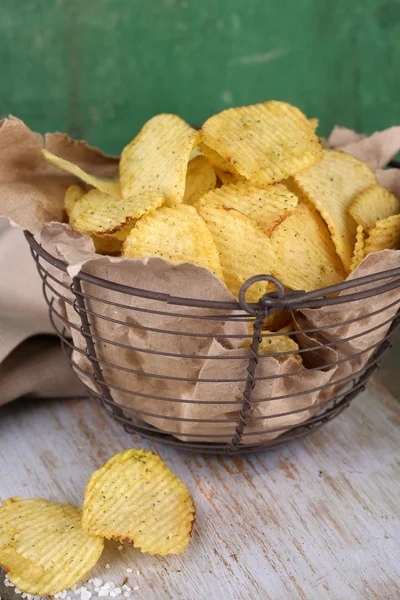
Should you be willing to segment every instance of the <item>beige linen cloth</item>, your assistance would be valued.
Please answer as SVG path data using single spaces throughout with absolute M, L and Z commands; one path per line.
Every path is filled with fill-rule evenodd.
M 20 228 L 41 233 L 41 241 L 46 249 L 69 264 L 69 274 L 62 277 L 66 284 L 84 266 L 85 271 L 110 280 L 141 288 L 187 297 L 230 301 L 234 298 L 211 273 L 193 265 L 172 266 L 160 259 L 126 260 L 95 255 L 91 239 L 60 223 L 65 187 L 77 181 L 72 176 L 61 174 L 43 161 L 40 150 L 43 145 L 96 175 L 114 176 L 119 162 L 61 134 L 48 135 L 44 140 L 14 118 L 3 122 L 0 128 L 0 215 L 7 216 L 19 229 L 13 229 L 0 221 L 0 404 L 22 395 L 63 397 L 82 394 L 82 386 L 74 376 L 55 339 L 41 335 L 51 333 L 39 277 Z M 106 381 L 114 386 L 134 390 L 138 395 L 113 390 L 112 396 L 117 403 L 132 410 L 146 423 L 174 433 L 180 439 L 221 442 L 230 440 L 237 424 L 244 383 L 234 381 L 245 377 L 249 354 L 240 346 L 242 340 L 223 336 L 247 333 L 247 325 L 241 322 L 202 320 L 203 332 L 210 334 L 208 338 L 194 338 L 188 335 L 143 334 L 141 326 L 173 330 L 187 334 L 198 332 L 198 321 L 191 319 L 178 319 L 172 313 L 180 312 L 208 316 L 209 310 L 161 305 L 157 302 L 120 294 L 117 301 L 133 309 L 129 310 L 89 300 L 89 308 L 104 316 L 91 319 L 92 333 L 138 349 L 131 351 L 100 343 L 97 349 L 101 360 L 141 372 L 178 377 L 179 381 L 151 378 L 105 366 L 103 370 Z M 252 397 L 257 400 L 279 397 L 278 401 L 256 403 L 250 413 L 251 421 L 244 442 L 252 444 L 275 436 L 314 415 L 333 392 L 340 391 L 349 376 L 361 369 L 389 327 L 389 321 L 397 311 L 400 291 L 396 290 L 347 306 L 298 311 L 296 317 L 297 328 L 315 327 L 376 312 L 365 320 L 310 335 L 298 334 L 297 340 L 302 348 L 314 347 L 304 355 L 306 367 L 316 369 L 308 372 L 292 357 L 282 363 L 268 356 L 259 361 L 258 380 Z M 365 160 L 376 170 L 381 183 L 400 196 L 400 171 L 382 169 L 400 149 L 400 126 L 365 137 L 343 128 L 335 128 L 327 144 L 344 149 Z M 368 256 L 350 278 L 400 266 L 400 251 L 387 251 Z M 73 358 L 86 384 L 94 390 L 97 386 L 85 373 L 92 375 L 92 368 L 85 356 L 75 352 Z M 116 300 L 106 291 L 84 283 L 84 291 L 93 296 Z M 162 349 L 172 354 L 201 355 L 202 359 L 168 357 L 158 358 L 151 352 Z M 77 313 L 68 304 L 57 308 L 73 323 L 80 325 Z M 72 330 L 74 344 L 84 351 L 85 343 L 80 332 Z M 355 336 L 353 340 L 330 348 L 319 348 L 323 344 Z M 355 356 L 351 361 L 328 367 L 329 363 L 347 358 L 350 354 Z M 166 311 L 166 316 L 142 312 L 142 308 Z M 109 317 L 131 325 L 109 326 Z M 156 399 L 160 396 L 190 401 L 181 403 Z M 184 379 L 196 376 L 206 382 L 191 383 Z M 223 378 L 233 382 L 210 383 L 206 380 Z M 364 329 L 372 329 L 368 335 L 356 337 Z M 216 400 L 229 402 L 224 405 L 216 404 Z M 284 399 L 296 391 L 297 397 Z M 284 413 L 299 411 L 289 416 Z M 390 304 L 382 313 L 376 313 Z

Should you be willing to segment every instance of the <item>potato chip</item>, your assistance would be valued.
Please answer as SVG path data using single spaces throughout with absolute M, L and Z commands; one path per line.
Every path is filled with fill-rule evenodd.
M 263 329 L 266 329 L 272 332 L 276 332 L 285 327 L 289 325 L 293 328 L 293 324 L 292 313 L 288 311 L 279 310 L 272 313 L 265 318 L 263 324 Z
M 357 195 L 350 206 L 349 211 L 354 220 L 366 230 L 372 229 L 375 225 L 377 221 L 400 213 L 400 200 L 393 194 L 383 187 L 378 184 L 373 184 Z
M 242 285 L 247 279 L 255 275 L 270 274 L 274 267 L 276 260 L 275 252 L 268 237 L 257 225 L 254 221 L 234 209 L 226 207 L 221 204 L 208 202 L 201 200 L 196 206 L 211 232 L 219 252 L 225 281 L 228 288 L 234 296 L 237 296 Z M 272 292 L 271 285 L 266 282 L 257 282 L 250 287 L 246 295 L 246 300 L 257 302 L 268 290 Z
M 160 257 L 174 264 L 189 262 L 209 269 L 220 279 L 224 281 L 222 268 L 217 248 L 211 234 L 204 221 L 194 207 L 184 204 L 173 207 L 164 207 L 138 221 L 127 238 L 123 246 L 122 256 L 135 258 Z
M 34 595 L 53 595 L 76 584 L 96 564 L 103 550 L 104 540 L 100 537 L 91 536 L 81 529 L 81 511 L 74 506 L 49 502 L 40 498 L 23 499 L 19 496 L 4 501 L 0 509 L 0 564 L 5 570 L 11 583 L 22 591 Z
M 369 235 L 365 243 L 365 255 L 373 252 L 377 252 L 386 249 L 393 249 L 395 250 L 400 249 L 400 213 L 378 221 L 373 229 L 370 230 Z
M 229 208 L 233 208 L 248 217 L 253 219 L 269 236 L 278 224 L 283 221 L 290 215 L 292 210 L 297 206 L 298 198 L 292 193 L 282 184 L 274 184 L 261 189 L 251 185 L 249 182 L 239 182 L 235 184 L 226 185 L 209 192 L 203 197 L 204 202 L 220 203 Z
M 262 328 L 271 332 L 276 332 L 289 326 L 290 327 L 290 331 L 294 329 L 293 319 L 291 311 L 285 311 L 279 310 L 272 313 L 265 318 L 262 325 Z M 252 335 L 253 333 L 253 329 L 254 321 L 249 321 L 248 326 L 249 334 Z
M 79 186 L 73 185 L 68 188 L 65 195 L 64 204 L 64 208 L 67 216 L 69 216 L 75 204 L 79 200 L 84 196 L 86 192 Z
M 271 101 L 261 104 L 228 109 L 208 119 L 204 124 L 201 130 L 202 142 L 216 152 L 241 175 L 256 185 L 263 185 L 278 182 L 287 177 L 306 169 L 322 158 L 322 148 L 311 124 L 300 110 L 284 102 Z M 224 171 L 232 171 L 221 166 Z
M 222 185 L 228 185 L 233 183 L 237 183 L 237 181 L 239 181 L 232 173 L 220 170 L 221 169 L 215 169 L 216 174 L 219 180 Z
M 302 290 L 309 291 L 332 285 L 343 281 L 346 276 L 343 266 L 337 254 L 325 223 L 314 208 L 304 203 L 300 202 L 290 216 L 273 231 L 270 239 L 278 259 L 273 270 L 274 275 L 287 287 L 293 290 Z
M 95 177 L 84 171 L 78 166 L 60 157 L 59 157 L 45 149 L 41 149 L 46 161 L 55 167 L 74 175 L 86 183 L 91 185 L 98 190 L 117 198 L 121 198 L 121 190 L 119 182 L 117 180 Z
M 353 218 L 349 213 L 349 208 L 355 196 L 372 184 L 376 182 L 376 177 L 373 171 L 364 163 L 349 154 L 334 150 L 324 150 L 324 159 L 307 170 L 294 176 L 294 181 L 300 190 L 318 210 L 327 224 L 337 251 L 347 272 L 351 269 L 352 254 L 356 237 L 356 224 Z
M 317 118 L 311 118 L 308 120 L 313 130 L 316 131 L 319 125 L 319 119 Z
M 245 180 L 245 177 L 241 176 L 236 169 L 234 165 L 220 155 L 217 151 L 203 143 L 199 143 L 199 147 L 201 151 L 213 167 L 224 173 L 231 174 L 235 180 Z
M 167 204 L 181 203 L 184 199 L 186 176 L 190 155 L 199 138 L 199 133 L 178 116 L 170 114 L 160 114 L 149 120 L 144 126 L 141 131 L 123 150 L 120 162 L 120 176 L 123 198 L 130 198 L 136 195 L 145 193 L 149 195 L 164 195 Z
M 144 193 L 133 198 L 116 200 L 116 199 L 98 190 L 92 190 L 76 201 L 71 210 L 69 217 L 71 225 L 86 234 L 107 237 L 114 237 L 123 241 L 134 224 L 135 221 L 147 213 L 155 210 L 164 203 L 164 198 L 150 193 Z
M 367 236 L 365 231 L 362 225 L 358 225 L 357 228 L 356 238 L 356 242 L 354 248 L 350 270 L 353 271 L 361 262 L 365 256 L 365 241 Z
M 107 238 L 96 236 L 92 236 L 92 238 L 95 248 L 96 253 L 106 255 L 120 255 L 122 248 L 122 240 L 115 238 Z
M 216 175 L 212 166 L 204 156 L 197 156 L 189 162 L 187 172 L 185 189 L 184 202 L 188 204 L 192 204 L 202 197 L 207 192 L 216 187 Z
M 302 363 L 302 358 L 297 352 L 299 349 L 299 345 L 292 339 L 288 335 L 284 335 L 288 332 L 293 330 L 293 326 L 290 325 L 278 331 L 278 333 L 282 333 L 283 335 L 275 335 L 273 332 L 263 328 L 261 332 L 261 341 L 258 348 L 258 354 L 262 354 L 266 355 L 284 352 L 291 352 L 293 353 L 274 357 L 281 363 L 291 357 L 296 359 L 300 363 Z M 252 339 L 247 339 L 243 345 L 246 348 L 250 348 Z M 252 336 L 252 327 L 250 333 Z
M 85 493 L 83 510 L 82 527 L 88 534 L 132 544 L 143 552 L 164 555 L 181 553 L 185 550 L 189 542 L 195 517 L 195 508 L 187 487 L 168 469 L 159 456 L 142 449 L 129 449 L 115 455 L 90 477 Z

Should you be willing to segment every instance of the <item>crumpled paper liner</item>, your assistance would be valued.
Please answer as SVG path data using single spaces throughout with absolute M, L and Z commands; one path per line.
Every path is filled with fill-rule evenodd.
M 112 398 L 130 417 L 187 441 L 206 442 L 226 442 L 231 440 L 238 424 L 250 352 L 240 347 L 248 333 L 247 321 L 226 318 L 234 313 L 209 309 L 190 308 L 123 294 L 82 281 L 82 291 L 89 296 L 86 300 L 91 330 L 96 339 L 96 349 L 105 381 L 109 385 Z M 235 300 L 226 287 L 207 270 L 190 264 L 172 265 L 158 258 L 130 260 L 96 255 L 91 239 L 60 222 L 63 217 L 63 198 L 67 186 L 77 182 L 75 177 L 63 173 L 44 162 L 40 151 L 43 146 L 96 175 L 114 177 L 118 168 L 118 159 L 106 156 L 82 142 L 76 142 L 62 134 L 47 135 L 44 139 L 30 131 L 21 121 L 11 118 L 0 123 L 0 215 L 6 216 L 18 227 L 41 233 L 41 242 L 47 251 L 68 263 L 68 274 L 64 274 L 46 263 L 47 270 L 67 288 L 49 279 L 55 291 L 67 300 L 55 300 L 54 309 L 71 324 L 70 333 L 76 349 L 72 356 L 78 377 L 93 390 L 102 391 L 93 377 L 93 368 L 86 352 L 86 342 L 81 332 L 81 323 L 70 287 L 72 277 L 81 270 L 104 279 L 130 286 L 182 297 L 224 301 Z M 304 352 L 304 367 L 293 356 L 282 362 L 269 356 L 259 358 L 253 402 L 242 443 L 253 444 L 272 439 L 313 416 L 347 386 L 347 378 L 363 367 L 379 341 L 386 335 L 400 300 L 400 289 L 349 304 L 295 311 L 296 339 Z M 383 166 L 400 150 L 400 127 L 395 127 L 369 137 L 361 136 L 343 128 L 335 128 L 328 143 L 366 159 L 377 172 L 381 182 L 397 194 L 400 188 L 400 171 L 382 171 Z M 400 252 L 387 250 L 366 258 L 348 279 L 400 266 Z M 314 329 L 368 315 L 373 312 L 377 313 L 361 320 L 307 334 L 301 329 Z M 367 335 L 356 337 L 367 329 L 373 329 Z

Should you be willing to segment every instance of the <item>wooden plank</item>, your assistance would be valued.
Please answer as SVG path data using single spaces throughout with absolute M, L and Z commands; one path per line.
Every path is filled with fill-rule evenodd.
M 322 135 L 336 123 L 368 132 L 398 123 L 398 92 L 400 85 L 398 42 L 400 35 L 400 18 L 397 3 L 386 0 L 338 0 L 332 3 L 309 0 L 303 2 L 259 0 L 244 4 L 242 0 L 230 0 L 228 11 L 226 1 L 155 0 L 151 2 L 116 0 L 60 0 L 50 3 L 46 0 L 27 0 L 22 11 L 17 1 L 3 0 L 0 24 L 0 50 L 2 58 L 2 76 L 0 80 L 0 111 L 4 115 L 10 112 L 26 120 L 31 127 L 40 131 L 65 130 L 78 137 L 83 137 L 111 152 L 118 152 L 148 118 L 159 112 L 174 111 L 194 123 L 200 123 L 209 115 L 229 106 L 252 103 L 272 98 L 296 103 L 311 116 L 320 117 Z
M 128 435 L 91 401 L 40 402 L 16 402 L 2 409 L 0 424 L 0 495 L 2 499 L 11 495 L 44 496 L 53 500 L 81 503 L 86 482 L 91 472 L 115 452 L 130 446 L 143 446 L 158 452 L 172 469 L 188 484 L 196 503 L 198 515 L 193 539 L 186 553 L 175 557 L 151 557 L 129 548 L 119 552 L 115 544 L 108 544 L 100 563 L 90 575 L 121 584 L 129 567 L 134 571 L 129 577 L 129 586 L 139 586 L 137 597 L 145 599 L 241 599 L 245 598 L 326 600 L 397 599 L 400 595 L 400 537 L 399 478 L 400 406 L 384 389 L 374 382 L 368 391 L 338 418 L 303 440 L 273 451 L 240 458 L 202 457 L 169 449 Z

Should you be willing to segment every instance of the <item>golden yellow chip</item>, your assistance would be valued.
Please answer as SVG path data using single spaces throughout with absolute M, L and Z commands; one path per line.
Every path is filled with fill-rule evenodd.
M 239 182 L 235 184 L 226 185 L 208 192 L 203 198 L 204 202 L 220 203 L 229 208 L 233 208 L 248 217 L 253 219 L 269 236 L 278 224 L 283 221 L 290 215 L 292 210 L 297 206 L 298 198 L 292 193 L 283 184 L 274 184 L 261 189 L 254 186 L 247 182 Z
M 123 198 L 130 198 L 136 195 L 144 193 L 164 196 L 167 204 L 175 204 L 183 201 L 185 190 L 186 174 L 191 153 L 199 138 L 199 133 L 178 116 L 170 114 L 160 114 L 149 120 L 144 126 L 141 131 L 123 150 L 120 162 L 120 178 Z
M 216 176 L 215 171 L 212 166 L 204 156 L 198 156 L 189 161 L 187 172 L 185 189 L 184 202 L 188 204 L 192 204 L 202 197 L 203 195 L 216 186 Z
M 274 275 L 287 287 L 293 290 L 302 290 L 309 291 L 338 283 L 344 280 L 346 276 L 343 266 L 337 254 L 325 223 L 314 208 L 304 203 L 300 202 L 290 216 L 273 231 L 270 240 L 277 256 L 277 260 L 273 270 Z
M 122 255 L 130 258 L 160 257 L 174 264 L 189 262 L 209 269 L 220 279 L 224 281 L 222 268 L 217 248 L 211 234 L 204 221 L 194 207 L 184 204 L 172 207 L 165 207 L 140 219 L 130 233 L 123 246 Z
M 25 593 L 36 595 L 53 595 L 76 584 L 96 564 L 103 550 L 104 540 L 100 537 L 91 536 L 83 531 L 81 525 L 81 511 L 74 506 L 49 502 L 40 498 L 23 499 L 19 496 L 5 500 L 0 509 L 0 564 L 5 570 L 11 583 Z
M 122 240 L 115 238 L 107 238 L 95 236 L 92 236 L 95 248 L 96 253 L 106 255 L 120 255 L 122 247 Z
M 217 151 L 203 143 L 199 143 L 199 147 L 201 151 L 213 167 L 218 170 L 228 174 L 230 173 L 236 180 L 245 180 L 245 177 L 241 176 L 238 172 L 233 164 L 221 156 Z
M 237 296 L 242 285 L 247 279 L 255 275 L 266 274 L 271 274 L 276 262 L 275 252 L 267 235 L 259 228 L 255 222 L 236 210 L 229 208 L 217 203 L 205 202 L 201 200 L 197 205 L 198 211 L 205 221 L 212 235 L 218 249 L 222 266 L 224 278 L 227 286 L 233 295 Z M 258 282 L 251 286 L 246 295 L 247 301 L 257 302 L 272 287 L 266 282 Z
M 349 208 L 355 196 L 372 184 L 376 182 L 376 177 L 373 171 L 364 163 L 349 154 L 334 150 L 324 150 L 324 159 L 307 170 L 294 176 L 295 183 L 300 190 L 318 210 L 327 224 L 337 251 L 347 272 L 350 270 L 353 250 L 356 238 L 356 224 L 353 218 L 349 213 Z
M 101 178 L 88 174 L 76 165 L 62 158 L 57 156 L 43 148 L 42 152 L 47 162 L 56 167 L 64 171 L 71 173 L 86 183 L 91 185 L 98 190 L 117 198 L 121 198 L 121 190 L 119 182 L 117 180 Z
M 69 216 L 75 204 L 79 200 L 84 196 L 86 192 L 79 186 L 73 185 L 68 188 L 65 195 L 64 204 L 64 208 L 67 216 Z
M 373 252 L 377 252 L 386 249 L 393 249 L 395 250 L 400 249 L 400 214 L 396 214 L 377 222 L 374 228 L 370 230 L 369 235 L 365 243 L 365 255 Z
M 136 220 L 149 212 L 154 211 L 164 203 L 164 197 L 151 194 L 142 194 L 130 199 L 116 199 L 97 190 L 92 190 L 76 201 L 69 212 L 69 221 L 72 226 L 81 231 L 90 235 L 94 235 L 106 237 L 114 237 L 123 241 L 134 224 Z
M 239 181 L 232 173 L 224 171 L 219 169 L 215 169 L 216 174 L 222 185 L 228 185 L 233 183 L 237 183 L 237 181 Z
M 301 355 L 297 353 L 299 346 L 294 340 L 289 337 L 286 333 L 293 330 L 293 326 L 289 325 L 276 332 L 284 335 L 275 335 L 272 331 L 263 328 L 261 332 L 261 341 L 258 348 L 258 354 L 262 354 L 266 355 L 284 352 L 289 352 L 292 353 L 274 357 L 281 363 L 291 357 L 295 358 L 300 363 L 302 363 Z M 248 338 L 243 345 L 246 348 L 250 348 L 252 340 Z M 252 335 L 252 330 L 250 332 Z
M 321 159 L 322 155 L 322 148 L 311 124 L 299 109 L 284 102 L 271 101 L 262 104 L 228 109 L 208 119 L 204 124 L 201 130 L 202 142 L 216 152 L 239 173 L 254 184 L 263 185 L 276 182 L 305 169 Z M 232 170 L 221 166 L 224 171 Z
M 356 238 L 351 265 L 351 272 L 361 263 L 365 256 L 365 247 L 366 233 L 362 225 L 358 225 L 357 228 Z
M 354 220 L 366 230 L 372 229 L 375 225 L 377 221 L 400 213 L 400 200 L 393 194 L 383 187 L 378 184 L 373 184 L 357 195 L 350 206 L 349 211 Z
M 293 324 L 292 313 L 289 311 L 285 311 L 279 310 L 272 313 L 265 318 L 263 325 L 263 329 L 266 329 L 272 332 L 276 332 L 290 325 L 292 329 L 294 328 Z
M 309 122 L 314 131 L 316 131 L 319 125 L 319 119 L 317 118 L 311 118 L 310 117 Z
M 189 542 L 195 517 L 195 508 L 187 487 L 168 469 L 159 456 L 145 450 L 129 449 L 115 455 L 90 477 L 85 493 L 82 523 L 83 529 L 89 534 L 134 545 L 144 553 L 165 555 L 181 553 L 185 550 Z

